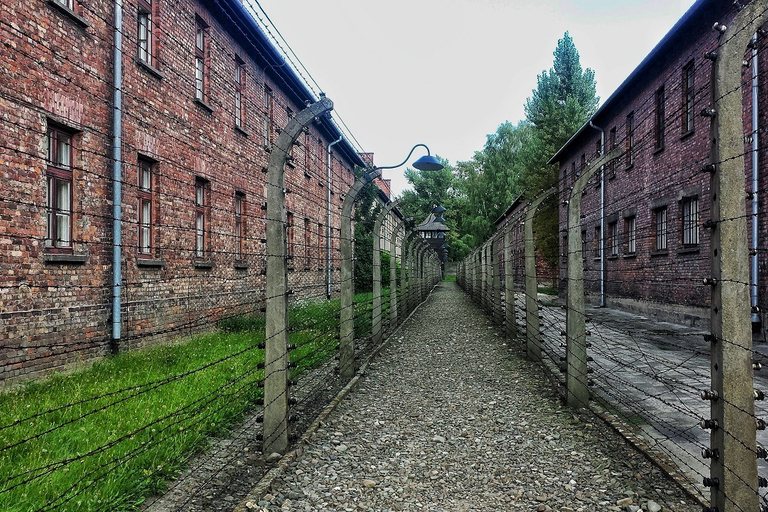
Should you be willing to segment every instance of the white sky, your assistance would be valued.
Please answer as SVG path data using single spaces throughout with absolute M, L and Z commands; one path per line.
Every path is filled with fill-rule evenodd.
M 345 124 L 365 152 L 373 152 L 375 165 L 384 166 L 400 164 L 416 143 L 427 143 L 432 153 L 452 162 L 470 160 L 502 122 L 524 120 L 523 105 L 537 85 L 537 75 L 551 68 L 558 39 L 568 30 L 580 54 L 582 67 L 595 70 L 598 95 L 605 101 L 695 1 L 692 0 L 257 0 L 325 94 L 334 102 L 334 116 Z M 401 168 L 384 171 L 384 178 L 391 179 L 395 196 L 408 186 Z M 409 163 L 424 153 L 418 148 Z

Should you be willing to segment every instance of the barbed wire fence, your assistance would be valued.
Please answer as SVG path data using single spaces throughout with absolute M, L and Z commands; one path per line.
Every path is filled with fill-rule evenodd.
M 527 258 L 535 258 L 536 235 L 525 228 L 536 197 L 499 226 L 497 233 L 460 264 L 458 282 L 494 319 L 532 360 L 540 362 L 561 387 L 564 401 L 576 409 L 591 405 L 648 453 L 710 511 L 766 510 L 765 464 L 765 377 L 752 375 L 765 362 L 764 350 L 752 346 L 748 226 L 755 214 L 746 212 L 744 184 L 755 134 L 744 128 L 742 103 L 753 84 L 751 73 L 741 73 L 745 62 L 749 62 L 753 36 L 766 21 L 766 2 L 753 2 L 746 7 L 736 6 L 735 20 L 713 33 L 711 52 L 694 64 L 697 78 L 712 72 L 712 81 L 699 80 L 694 96 L 695 111 L 702 113 L 696 129 L 710 129 L 711 148 L 674 163 L 656 159 L 654 172 L 644 175 L 643 189 L 652 193 L 647 215 L 637 200 L 637 188 L 616 185 L 629 178 L 639 160 L 659 149 L 654 104 L 637 105 L 634 114 L 637 128 L 631 146 L 598 147 L 595 155 L 560 178 L 559 189 L 562 298 L 544 295 L 524 284 L 537 273 L 525 265 Z M 606 311 L 585 302 L 636 296 L 673 309 L 677 303 L 710 311 L 710 323 L 689 328 Z M 686 113 L 681 108 L 665 113 L 661 129 L 671 132 Z M 682 93 L 680 81 L 670 76 L 660 85 L 671 98 Z M 757 254 L 765 254 L 763 239 L 756 248 Z M 766 191 L 747 190 L 748 199 Z M 689 222 L 671 220 L 677 212 Z M 609 189 L 601 206 L 601 189 Z M 675 258 L 667 257 L 679 242 Z
M 263 442 L 285 437 L 290 443 L 344 379 L 338 376 L 342 289 L 352 289 L 353 350 L 351 368 L 356 369 L 425 297 L 439 275 L 432 260 L 393 209 L 382 224 L 390 240 L 378 256 L 389 265 L 387 282 L 378 293 L 355 289 L 354 279 L 341 280 L 342 266 L 363 254 L 361 248 L 342 258 L 342 198 L 349 193 L 356 179 L 307 127 L 319 113 L 311 110 L 303 117 L 277 89 L 270 95 L 266 73 L 245 65 L 246 102 L 238 110 L 230 99 L 231 74 L 211 69 L 209 104 L 222 119 L 250 118 L 241 131 L 212 132 L 204 145 L 185 119 L 146 100 L 146 92 L 128 86 L 122 91 L 126 126 L 145 126 L 149 119 L 162 128 L 162 143 L 132 130 L 123 137 L 123 212 L 122 337 L 114 348 L 109 338 L 111 291 L 105 282 L 113 245 L 108 233 L 113 218 L 110 204 L 91 192 L 111 183 L 109 139 L 96 120 L 109 117 L 111 99 L 101 95 L 111 84 L 72 54 L 56 52 L 43 34 L 7 20 L 0 20 L 0 31 L 11 39 L 28 40 L 44 54 L 57 54 L 66 65 L 49 71 L 77 97 L 98 108 L 72 127 L 63 120 L 53 126 L 72 137 L 76 153 L 72 162 L 74 263 L 54 261 L 27 270 L 22 278 L 4 273 L 2 280 L 4 337 L 0 352 L 0 380 L 10 382 L 29 370 L 43 374 L 61 370 L 77 370 L 0 394 L 0 509 L 9 511 L 106 510 L 136 508 L 146 497 L 166 491 L 177 494 L 176 509 L 200 505 L 206 485 L 223 478 L 242 454 L 211 441 L 236 428 L 236 442 L 261 455 Z M 49 135 L 46 102 L 0 86 L 4 133 L 24 133 L 24 144 L 10 136 L 0 139 L 0 149 L 19 169 L 31 161 L 43 169 L 47 158 L 38 150 Z M 36 173 L 27 180 L 9 181 L 3 190 L 2 211 L 30 217 L 36 225 L 13 234 L 13 247 L 37 262 L 48 237 L 38 228 L 45 225 L 46 189 Z M 195 91 L 195 77 L 158 64 L 177 90 Z M 283 186 L 274 187 L 264 160 L 280 157 Z M 95 30 L 88 34 L 107 53 L 115 50 L 109 33 Z M 85 4 L 82 16 L 108 27 L 112 20 Z M 212 37 L 214 49 L 235 63 L 237 54 L 222 40 Z M 165 47 L 189 45 L 175 31 L 162 33 Z M 277 141 L 292 122 L 301 127 L 287 144 Z M 136 33 L 130 29 L 122 33 L 128 50 L 136 49 Z M 32 64 L 43 61 L 35 51 L 25 55 L 21 44 L 15 50 Z M 264 393 L 274 380 L 284 382 L 284 391 Z M 277 404 L 285 406 L 276 420 L 266 412 Z M 279 326 L 269 307 L 286 313 Z M 331 110 L 323 98 L 308 108 Z M 268 268 L 273 261 L 284 263 L 282 271 Z M 275 213 L 269 209 L 274 199 L 282 207 Z M 240 162 L 232 169 L 220 162 Z M 205 476 L 191 481 L 198 469 Z M 106 358 L 115 347 L 121 354 Z

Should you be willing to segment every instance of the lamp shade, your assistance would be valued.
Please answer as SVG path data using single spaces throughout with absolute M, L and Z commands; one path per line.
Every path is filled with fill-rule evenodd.
M 422 171 L 433 171 L 442 170 L 444 166 L 438 159 L 430 155 L 425 155 L 416 160 L 412 165 L 415 168 Z
M 443 213 L 447 210 L 441 205 L 438 205 L 432 209 L 432 213 L 438 214 L 438 215 Z

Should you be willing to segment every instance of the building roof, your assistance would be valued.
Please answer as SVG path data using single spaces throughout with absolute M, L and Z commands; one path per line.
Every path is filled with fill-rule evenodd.
M 430 213 L 430 215 L 420 224 L 414 227 L 414 231 L 438 231 L 447 232 L 451 230 L 443 223 L 435 221 L 436 217 L 435 213 Z
M 266 74 L 279 85 L 289 99 L 298 105 L 312 104 L 319 100 L 292 68 L 264 33 L 240 0 L 215 0 L 203 2 L 232 35 L 246 50 L 250 50 L 254 60 L 263 64 Z M 333 120 L 331 114 L 327 113 L 316 120 L 316 128 L 329 140 L 338 140 L 343 134 Z M 347 140 L 345 139 L 334 148 L 353 164 L 365 168 L 365 163 L 358 153 Z
M 660 68 L 666 60 L 672 56 L 676 56 L 678 47 L 688 43 L 691 39 L 700 37 L 704 30 L 710 29 L 720 13 L 724 13 L 730 6 L 730 2 L 722 2 L 722 0 L 697 0 L 645 58 L 604 103 L 598 109 L 595 113 L 550 159 L 547 164 L 557 163 L 573 143 L 580 138 L 585 131 L 594 130 L 590 123 L 600 126 L 600 119 L 607 117 L 610 111 L 625 104 L 634 91 L 646 81 L 654 77 L 654 70 Z

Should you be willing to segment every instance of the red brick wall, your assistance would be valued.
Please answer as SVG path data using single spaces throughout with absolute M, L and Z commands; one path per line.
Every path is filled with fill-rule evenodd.
M 273 91 L 272 143 L 290 116 L 303 108 L 264 65 L 254 50 L 234 42 L 248 39 L 227 34 L 229 20 L 220 21 L 200 3 L 161 1 L 155 10 L 157 58 L 154 71 L 136 62 L 137 5 L 131 1 L 124 3 L 123 120 L 123 264 L 121 349 L 131 349 L 211 328 L 218 319 L 241 312 L 260 311 L 264 298 L 265 242 L 265 187 L 270 143 L 263 137 L 264 85 Z M 37 376 L 101 356 L 109 351 L 111 334 L 112 182 L 111 140 L 112 120 L 112 2 L 77 2 L 74 17 L 45 1 L 35 1 L 0 5 L 0 18 L 14 23 L 0 23 L 0 90 L 0 170 L 4 181 L 0 209 L 0 229 L 7 234 L 0 243 L 0 382 Z M 291 283 L 297 296 L 325 295 L 325 234 L 327 189 L 332 191 L 334 266 L 338 267 L 338 236 L 341 199 L 353 180 L 352 163 L 333 151 L 331 184 L 326 177 L 327 136 L 314 123 L 299 137 L 286 171 L 287 207 L 294 221 Z M 77 131 L 75 136 L 73 253 L 87 256 L 84 261 L 63 263 L 47 261 L 43 245 L 45 234 L 46 125 L 50 120 Z M 138 158 L 153 161 L 152 254 L 139 256 Z M 196 13 L 209 24 L 208 87 L 204 106 L 194 101 L 194 38 Z M 195 256 L 195 181 L 200 178 L 208 180 L 206 252 L 202 259 Z M 245 62 L 245 122 L 242 130 L 235 127 L 234 100 L 235 54 Z M 236 258 L 235 192 L 244 194 L 244 241 L 242 258 Z
M 610 131 L 615 128 L 617 145 L 625 149 L 627 115 L 634 111 L 636 148 L 634 165 L 627 165 L 626 155 L 605 171 L 605 236 L 611 221 L 617 220 L 621 244 L 618 255 L 612 257 L 604 247 L 606 301 L 609 306 L 613 298 L 660 304 L 672 304 L 687 307 L 692 311 L 705 312 L 710 300 L 710 289 L 702 283 L 710 273 L 710 230 L 700 226 L 700 243 L 694 247 L 684 247 L 682 239 L 682 197 L 693 195 L 698 196 L 700 225 L 710 219 L 710 175 L 701 169 L 709 162 L 709 142 L 710 120 L 699 113 L 712 105 L 710 82 L 713 63 L 702 56 L 706 53 L 717 49 L 719 34 L 711 28 L 715 20 L 727 24 L 734 14 L 730 5 L 723 5 L 720 12 L 702 12 L 657 56 L 655 61 L 600 113 L 595 122 L 606 133 L 606 149 L 610 150 Z M 600 259 L 593 253 L 595 229 L 600 223 L 600 190 L 597 177 L 593 177 L 582 198 L 582 230 L 586 230 L 588 253 L 584 260 L 586 292 L 594 296 L 599 293 L 600 275 Z M 572 163 L 580 173 L 582 153 L 588 162 L 595 158 L 595 148 L 601 134 L 597 130 L 586 129 L 560 154 L 560 213 L 561 235 L 567 227 L 567 206 L 564 202 L 575 179 Z M 694 131 L 684 134 L 682 130 L 682 68 L 692 60 L 695 68 Z M 665 143 L 663 150 L 657 150 L 654 141 L 655 92 L 663 85 L 665 92 Z M 668 208 L 668 251 L 654 251 L 654 207 L 662 205 Z M 625 218 L 631 215 L 636 217 L 637 249 L 635 254 L 627 254 Z M 745 136 L 750 132 L 751 98 L 750 70 L 745 68 L 743 89 L 745 98 Z M 562 257 L 560 270 L 561 288 L 566 286 L 567 258 Z M 760 90 L 761 103 L 768 99 L 764 78 Z M 751 165 L 747 153 L 745 173 L 751 176 Z M 764 50 L 760 61 L 766 61 Z M 761 267 L 766 266 L 762 256 Z

